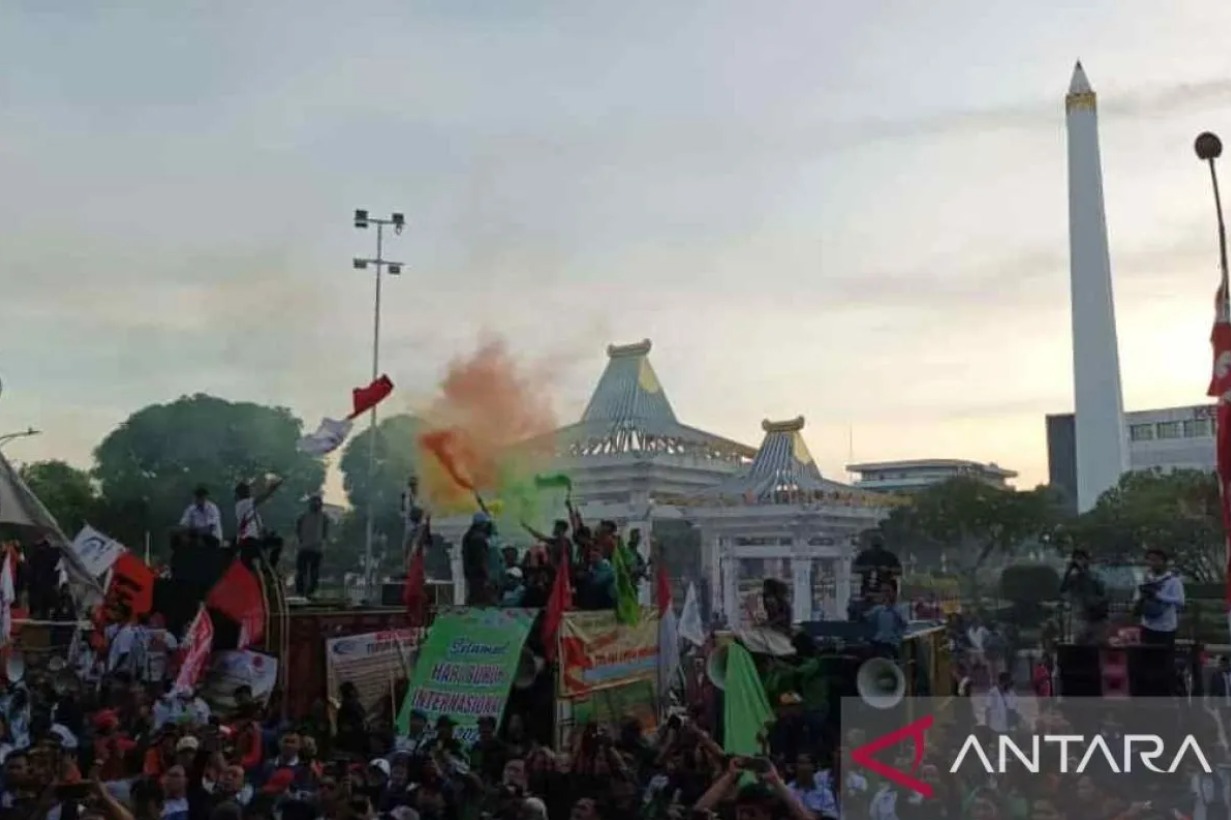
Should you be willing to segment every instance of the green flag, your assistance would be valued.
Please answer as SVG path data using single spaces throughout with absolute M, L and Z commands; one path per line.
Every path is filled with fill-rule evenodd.
M 630 554 L 631 550 L 619 539 L 612 553 L 612 563 L 615 574 L 616 596 L 616 616 L 619 623 L 630 624 L 637 623 L 641 615 L 636 584 L 633 577 L 633 572 L 637 560 Z
M 763 753 L 758 737 L 773 716 L 765 691 L 750 653 L 741 645 L 733 643 L 728 647 L 725 675 L 723 749 L 729 754 L 741 756 L 758 756 Z
M 544 473 L 535 476 L 534 481 L 536 488 L 541 489 L 563 489 L 570 492 L 572 488 L 571 480 L 568 475 L 561 473 Z

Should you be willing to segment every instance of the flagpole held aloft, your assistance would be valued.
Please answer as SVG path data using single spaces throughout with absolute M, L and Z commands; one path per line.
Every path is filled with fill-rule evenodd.
M 1222 155 L 1222 142 L 1213 132 L 1204 132 L 1195 139 L 1194 149 L 1199 159 L 1209 165 L 1217 221 L 1220 268 L 1220 283 L 1216 294 L 1215 317 L 1211 338 L 1213 360 L 1211 381 L 1207 393 L 1216 400 L 1215 426 L 1216 464 L 1219 479 L 1220 501 L 1224 530 L 1224 567 L 1225 571 L 1224 596 L 1229 635 L 1231 632 L 1231 301 L 1231 286 L 1229 282 L 1226 231 L 1215 161 Z

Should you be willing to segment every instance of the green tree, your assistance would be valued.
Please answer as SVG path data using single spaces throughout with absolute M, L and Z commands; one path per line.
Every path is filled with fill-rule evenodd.
M 303 424 L 287 410 L 198 394 L 166 404 L 150 405 L 134 413 L 96 447 L 94 474 L 112 518 L 108 534 L 134 545 L 151 532 L 155 552 L 161 551 L 167 530 L 177 524 L 197 485 L 205 485 L 223 513 L 224 528 L 229 536 L 235 532 L 233 489 L 238 481 L 258 479 L 271 472 L 285 479 L 282 488 L 261 508 L 265 527 L 289 535 L 306 496 L 320 492 L 325 472 L 322 461 L 296 450 Z
M 345 529 L 347 533 L 346 558 L 338 557 L 348 567 L 358 567 L 358 560 L 363 551 L 369 498 L 372 502 L 374 549 L 378 556 L 383 550 L 385 558 L 380 568 L 395 573 L 403 571 L 401 550 L 405 533 L 401 505 L 402 495 L 410 475 L 417 472 L 416 453 L 420 423 L 413 415 L 401 414 L 388 417 L 378 422 L 376 429 L 376 456 L 374 469 L 368 474 L 372 432 L 367 426 L 346 444 L 339 465 L 343 475 L 344 487 L 351 509 Z M 433 563 L 431 550 L 428 563 Z
M 900 555 L 913 553 L 928 559 L 943 554 L 954 563 L 954 569 L 967 575 L 973 589 L 977 573 L 993 553 L 1011 554 L 1024 544 L 1052 539 L 1058 518 L 1058 501 L 1050 489 L 1041 487 L 1028 492 L 994 487 L 974 478 L 958 477 L 923 489 L 912 497 L 910 504 L 895 508 L 881 526 L 888 547 Z
M 94 521 L 100 507 L 100 500 L 88 472 L 76 468 L 61 460 L 49 460 L 24 464 L 19 471 L 20 477 L 54 517 L 68 538 L 72 538 L 86 521 Z
M 1066 523 L 1061 532 L 1066 544 L 1086 549 L 1096 561 L 1138 563 L 1147 547 L 1161 547 L 1169 553 L 1176 568 L 1192 581 L 1212 581 L 1224 578 L 1225 536 L 1220 511 L 1218 482 L 1215 473 L 1195 470 L 1157 471 L 1132 471 L 1123 475 L 1119 483 L 1101 496 L 1094 508 Z

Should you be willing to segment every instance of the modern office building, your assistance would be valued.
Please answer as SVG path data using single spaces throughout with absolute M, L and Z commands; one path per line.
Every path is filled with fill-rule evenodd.
M 1146 410 L 1125 413 L 1128 436 L 1128 454 L 1130 470 L 1162 469 L 1166 471 L 1180 469 L 1214 470 L 1216 466 L 1213 416 L 1215 407 L 1210 404 Z M 1046 427 L 1050 484 L 1062 492 L 1071 506 L 1076 509 L 1077 469 L 1074 414 L 1069 413 L 1046 416 Z
M 890 493 L 909 493 L 957 477 L 973 477 L 991 486 L 1008 489 L 1008 480 L 1017 477 L 1017 472 L 1000 467 L 996 464 L 954 459 L 918 459 L 908 460 L 854 464 L 846 466 L 847 471 L 857 476 L 853 486 L 859 489 Z

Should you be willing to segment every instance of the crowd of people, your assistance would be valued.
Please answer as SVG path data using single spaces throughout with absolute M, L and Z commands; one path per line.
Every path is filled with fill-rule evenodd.
M 876 773 L 852 766 L 846 753 L 866 740 L 856 729 L 841 734 L 821 706 L 792 691 L 773 692 L 773 718 L 761 736 L 759 754 L 728 755 L 722 745 L 722 714 L 711 691 L 649 727 L 629 718 L 610 726 L 587 724 L 567 748 L 555 748 L 544 716 L 514 697 L 501 715 L 483 717 L 475 742 L 462 742 L 451 717 L 411 712 L 407 731 L 396 731 L 393 706 L 373 712 L 363 707 L 353 686 L 343 685 L 337 701 L 322 699 L 305 719 L 287 720 L 277 691 L 259 700 L 246 685 L 232 692 L 226 709 L 211 708 L 199 692 L 174 686 L 184 635 L 172 632 L 157 612 L 107 626 L 101 643 L 76 639 L 68 662 L 28 669 L 0 689 L 0 819 L 221 820 L 292 818 L 431 820 L 779 820 L 962 818 L 977 820 L 1177 820 L 1215 820 L 1226 815 L 1231 785 L 1194 772 L 1149 784 L 1150 799 L 1135 800 L 1090 777 L 985 778 L 947 770 L 962 728 L 989 735 L 1021 733 L 1029 727 L 1064 731 L 1066 715 L 1048 705 L 1054 690 L 1054 664 L 1045 650 L 1024 673 L 1014 663 L 1020 641 L 1011 624 L 997 624 L 975 615 L 953 616 L 948 631 L 962 718 L 930 742 L 917 773 L 936 793 L 925 801 Z M 546 607 L 560 573 L 567 573 L 574 609 L 617 608 L 623 585 L 642 583 L 648 574 L 636 529 L 623 536 L 611 520 L 590 529 L 570 502 L 568 520 L 556 521 L 548 534 L 525 526 L 532 545 L 522 551 L 501 540 L 486 508 L 476 514 L 461 544 L 468 605 Z M 896 598 L 901 563 L 875 538 L 855 563 L 862 582 L 848 615 L 867 624 L 874 654 L 897 660 L 907 623 Z M 318 499 L 311 500 L 296 525 L 296 583 L 305 595 L 314 592 L 329 525 Z M 32 606 L 52 616 L 72 603 L 58 584 L 42 587 L 55 548 L 45 544 L 28 554 L 20 585 Z M 235 547 L 263 538 L 258 505 L 278 487 L 272 481 L 263 490 L 237 486 Z M 202 487 L 180 521 L 184 532 L 223 545 L 223 518 Z M 791 631 L 789 591 L 783 584 L 766 582 L 765 609 L 769 626 Z M 413 482 L 405 510 L 408 545 L 430 537 L 430 517 L 416 501 Z M 1154 555 L 1154 600 L 1174 601 L 1172 578 Z M 1156 606 L 1140 614 L 1157 626 L 1162 616 Z M 1089 582 L 1077 584 L 1089 602 Z

